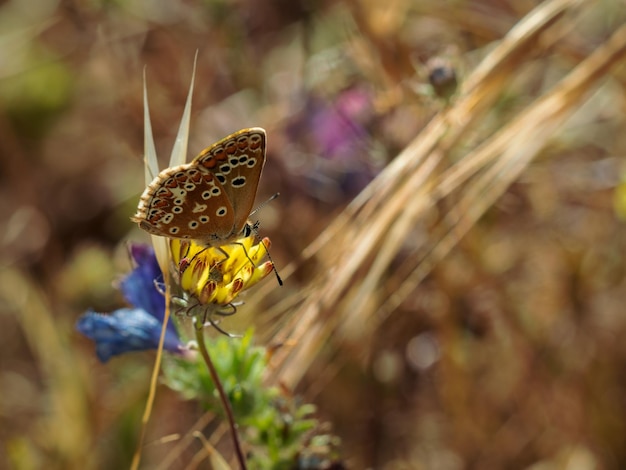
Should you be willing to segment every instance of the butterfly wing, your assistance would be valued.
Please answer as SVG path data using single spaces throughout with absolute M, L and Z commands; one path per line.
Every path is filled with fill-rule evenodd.
M 203 240 L 208 243 L 213 240 L 228 237 L 234 223 L 234 211 L 225 191 L 212 173 L 192 163 L 163 170 L 145 190 L 140 200 L 137 213 L 132 219 L 143 229 L 152 234 L 166 237 Z
M 252 210 L 260 177 L 265 161 L 266 135 L 262 128 L 244 129 L 225 138 L 201 152 L 191 163 L 167 169 L 160 173 L 144 192 L 133 220 L 143 229 L 152 234 L 161 236 L 199 240 L 209 245 L 225 244 L 240 235 Z
M 228 235 L 221 238 L 228 238 L 238 236 L 242 231 L 253 208 L 259 181 L 265 161 L 266 153 L 266 134 L 263 128 L 247 128 L 239 131 L 225 138 L 201 152 L 199 156 L 194 159 L 193 164 L 212 173 L 225 192 L 232 209 L 233 224 Z

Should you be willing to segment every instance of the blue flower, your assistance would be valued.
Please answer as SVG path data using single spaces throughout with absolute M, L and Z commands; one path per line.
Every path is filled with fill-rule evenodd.
M 123 308 L 115 311 L 110 315 L 101 314 L 90 310 L 78 319 L 76 326 L 77 330 L 96 342 L 96 353 L 101 362 L 106 362 L 110 357 L 132 351 L 138 351 L 157 348 L 159 343 L 161 324 L 156 318 L 144 310 L 140 309 Z M 174 352 L 181 351 L 182 346 L 177 335 L 167 330 L 163 349 Z
M 129 248 L 136 267 L 120 282 L 120 288 L 128 302 L 136 308 L 121 308 L 109 315 L 88 311 L 77 320 L 76 327 L 78 331 L 96 342 L 96 352 L 101 362 L 106 362 L 110 357 L 132 351 L 154 349 L 158 347 L 162 324 L 165 313 L 165 299 L 155 284 L 161 277 L 161 272 L 152 248 L 147 245 L 134 244 Z M 171 319 L 167 326 L 163 349 L 172 352 L 180 352 L 184 350 Z

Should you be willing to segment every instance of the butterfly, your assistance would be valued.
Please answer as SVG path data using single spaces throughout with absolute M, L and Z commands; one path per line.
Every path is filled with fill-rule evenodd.
M 230 135 L 202 151 L 191 163 L 165 169 L 148 185 L 141 197 L 136 214 L 130 218 L 144 230 L 154 235 L 182 239 L 192 239 L 207 246 L 217 247 L 228 244 L 243 236 L 251 235 L 252 226 L 248 221 L 253 205 L 266 156 L 266 134 L 263 128 L 247 128 Z

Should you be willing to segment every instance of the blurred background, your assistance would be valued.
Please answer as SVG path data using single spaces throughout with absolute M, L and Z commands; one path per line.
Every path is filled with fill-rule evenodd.
M 154 355 L 140 352 L 99 364 L 90 341 L 75 333 L 74 322 L 88 307 L 106 313 L 125 304 L 113 281 L 129 269 L 127 241 L 150 241 L 130 220 L 143 188 L 143 77 L 145 73 L 157 152 L 164 166 L 174 142 L 198 50 L 189 147 L 190 157 L 226 135 L 244 127 L 261 126 L 268 131 L 268 155 L 256 203 L 279 191 L 281 196 L 260 211 L 261 234 L 272 239 L 272 256 L 279 269 L 299 260 L 303 251 L 436 115 L 454 106 L 456 86 L 539 1 L 296 0 L 111 1 L 7 0 L 0 9 L 0 468 L 126 468 L 134 451 Z M 622 64 L 589 92 L 590 99 L 475 225 L 364 342 L 331 345 L 332 351 L 317 351 L 314 364 L 297 387 L 342 440 L 342 454 L 347 468 L 428 469 L 530 468 L 537 469 L 617 469 L 626 466 L 626 324 L 625 201 L 625 70 Z M 445 161 L 452 165 L 565 75 L 626 22 L 626 8 L 621 0 L 601 0 L 566 12 L 550 48 L 509 66 L 516 74 Z M 164 451 L 160 436 L 188 430 L 202 411 L 161 386 L 148 432 L 145 469 Z M 268 277 L 263 303 L 250 305 L 245 321 L 228 324 L 236 332 L 261 319 L 265 308 L 306 290 L 316 263 L 308 260 L 280 288 Z M 397 262 L 430 234 L 433 219 L 425 218 L 397 248 Z M 289 311 L 271 320 L 275 329 L 297 314 Z M 433 208 L 439 215 L 455 204 L 454 195 Z

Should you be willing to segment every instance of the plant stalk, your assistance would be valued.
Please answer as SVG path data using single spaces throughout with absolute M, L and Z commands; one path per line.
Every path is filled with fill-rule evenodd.
M 201 354 L 208 367 L 211 377 L 218 391 L 222 405 L 225 411 L 229 425 L 231 436 L 235 449 L 236 456 L 242 470 L 247 470 L 245 459 L 241 446 L 231 406 L 228 398 L 225 392 L 220 379 L 206 347 L 203 334 L 204 326 L 200 316 L 194 317 L 194 325 L 196 332 L 196 340 Z

